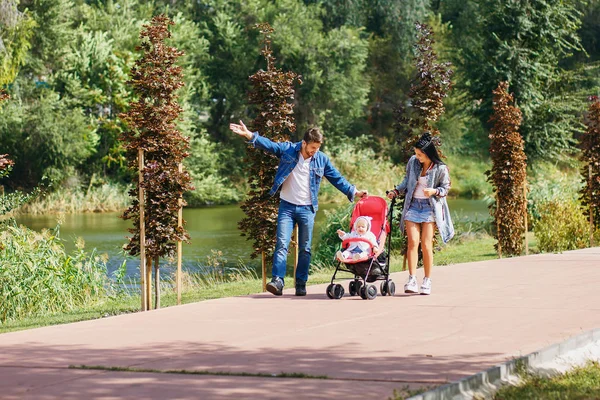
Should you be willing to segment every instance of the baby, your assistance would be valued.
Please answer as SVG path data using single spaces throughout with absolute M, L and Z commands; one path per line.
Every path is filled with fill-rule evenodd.
M 378 249 L 377 241 L 375 235 L 370 230 L 371 225 L 369 217 L 361 216 L 355 219 L 353 230 L 351 233 L 347 233 L 342 230 L 337 230 L 338 236 L 343 240 L 354 238 L 360 238 L 367 241 L 351 241 L 349 247 L 344 251 L 338 251 L 336 254 L 336 258 L 342 262 L 353 261 L 369 258 L 372 249 L 375 253 Z

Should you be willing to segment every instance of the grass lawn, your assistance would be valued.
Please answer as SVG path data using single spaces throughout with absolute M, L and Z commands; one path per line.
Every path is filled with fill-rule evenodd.
M 597 362 L 588 362 L 585 366 L 579 367 L 560 375 L 550 378 L 543 378 L 538 376 L 526 374 L 522 376 L 522 380 L 521 384 L 514 386 L 506 386 L 501 389 L 495 394 L 494 399 L 499 400 L 544 399 L 545 400 L 561 400 L 565 399 L 572 400 L 583 400 L 600 399 L 600 364 Z

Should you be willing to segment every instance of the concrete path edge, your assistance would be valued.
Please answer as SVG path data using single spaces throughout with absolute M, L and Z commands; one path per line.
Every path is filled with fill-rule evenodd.
M 518 381 L 517 371 L 521 368 L 536 372 L 538 367 L 548 363 L 562 355 L 590 344 L 600 341 L 600 327 L 569 338 L 562 342 L 551 345 L 543 349 L 498 365 L 473 375 L 408 398 L 405 400 L 464 400 L 476 398 L 486 399 L 491 398 L 500 387 Z M 544 370 L 545 374 L 552 375 L 551 371 Z

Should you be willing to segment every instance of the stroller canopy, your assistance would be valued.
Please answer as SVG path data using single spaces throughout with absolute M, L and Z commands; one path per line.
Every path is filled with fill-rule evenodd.
M 390 227 L 387 220 L 387 215 L 388 209 L 386 200 L 384 198 L 376 196 L 367 196 L 358 201 L 353 210 L 350 223 L 350 229 L 351 231 L 356 219 L 361 216 L 366 216 L 371 217 L 371 231 L 377 238 L 379 243 L 381 243 L 385 240 L 385 236 L 390 232 Z M 385 231 L 386 235 L 382 236 Z

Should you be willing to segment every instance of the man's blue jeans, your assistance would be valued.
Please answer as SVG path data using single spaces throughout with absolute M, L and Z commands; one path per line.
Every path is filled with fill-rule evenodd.
M 273 277 L 285 278 L 288 252 L 290 242 L 294 225 L 298 224 L 298 242 L 299 248 L 298 263 L 296 271 L 296 282 L 306 282 L 308 279 L 309 268 L 311 259 L 311 246 L 315 215 L 312 205 L 298 206 L 281 199 L 279 207 L 277 227 L 277 241 L 273 261 L 273 266 L 272 273 Z

